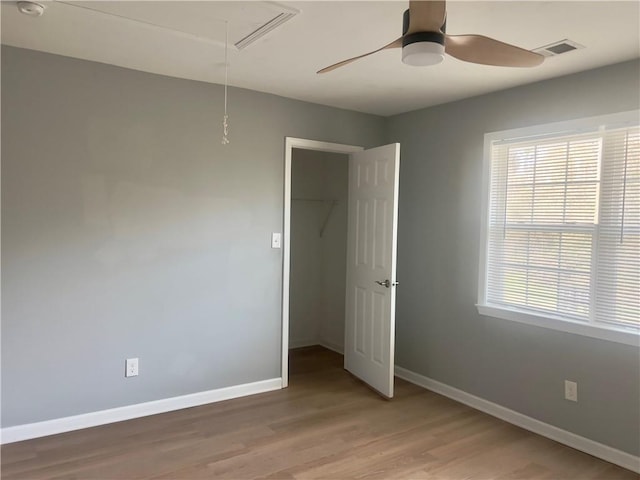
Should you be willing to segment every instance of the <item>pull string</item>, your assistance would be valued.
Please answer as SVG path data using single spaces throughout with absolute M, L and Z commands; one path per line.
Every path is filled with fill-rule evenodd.
M 228 100 L 228 34 L 228 21 L 225 21 L 225 54 L 224 58 L 225 64 L 225 72 L 224 95 L 224 105 L 223 128 L 223 134 L 221 143 L 225 145 L 230 143 L 228 136 L 229 127 L 228 122 L 227 106 Z
M 625 135 L 625 146 L 624 157 L 623 190 L 622 194 L 621 217 L 620 244 L 623 244 L 624 235 L 624 231 L 626 199 L 627 176 L 628 154 L 629 134 L 628 130 Z

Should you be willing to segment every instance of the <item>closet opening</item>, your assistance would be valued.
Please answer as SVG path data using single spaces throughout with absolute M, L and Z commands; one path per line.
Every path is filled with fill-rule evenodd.
M 291 186 L 289 320 L 289 370 L 292 382 L 299 375 L 329 368 L 342 368 L 345 331 L 345 306 L 349 170 L 349 154 L 299 148 L 293 148 L 291 158 Z

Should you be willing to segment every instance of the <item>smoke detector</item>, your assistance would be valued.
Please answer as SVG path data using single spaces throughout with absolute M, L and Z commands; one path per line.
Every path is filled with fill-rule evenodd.
M 38 3 L 27 1 L 17 1 L 17 7 L 20 12 L 28 16 L 37 17 L 41 16 L 44 12 L 44 6 Z

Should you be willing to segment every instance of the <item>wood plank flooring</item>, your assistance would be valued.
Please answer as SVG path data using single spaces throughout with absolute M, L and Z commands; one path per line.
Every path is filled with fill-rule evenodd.
M 391 402 L 382 399 L 342 369 L 342 357 L 321 347 L 311 347 L 291 352 L 290 388 L 284 390 L 53 436 L 6 445 L 1 448 L 2 479 L 186 479 L 209 478 L 239 479 L 260 478 L 287 479 L 493 479 L 498 480 L 521 479 L 639 479 L 634 473 L 521 429 L 401 380 L 396 380 L 396 397 Z

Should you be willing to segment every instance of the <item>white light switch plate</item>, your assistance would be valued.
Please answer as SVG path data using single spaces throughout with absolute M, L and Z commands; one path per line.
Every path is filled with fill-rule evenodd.
M 276 249 L 282 248 L 281 247 L 281 233 L 272 233 L 271 248 Z
M 569 381 L 570 380 L 565 380 L 565 399 L 568 400 L 576 402 L 578 401 L 578 387 L 577 382 Z

